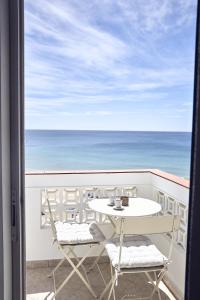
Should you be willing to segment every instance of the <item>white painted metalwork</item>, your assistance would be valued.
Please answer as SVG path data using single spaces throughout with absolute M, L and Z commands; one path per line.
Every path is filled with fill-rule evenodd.
M 95 221 L 100 224 L 108 223 L 109 221 L 106 215 L 100 214 L 89 208 L 88 201 L 96 198 L 116 196 L 117 195 L 126 195 L 134 197 L 137 195 L 137 186 L 126 185 L 122 186 L 103 186 L 79 187 L 47 188 L 54 218 L 55 220 L 62 218 L 63 221 L 68 222 L 74 222 L 78 223 Z M 186 250 L 187 232 L 187 220 L 188 210 L 187 205 L 178 201 L 165 192 L 161 190 L 154 188 L 153 193 L 153 199 L 160 204 L 162 208 L 159 214 L 170 214 L 168 215 L 177 214 L 181 216 L 180 228 L 176 234 L 174 242 L 183 249 Z M 48 209 L 44 194 L 45 189 L 41 189 L 41 228 L 48 227 L 50 223 Z M 65 214 L 60 215 L 54 211 L 54 206 L 59 203 L 64 203 L 66 207 Z M 167 237 L 171 238 L 170 233 Z
M 164 204 L 163 210 L 158 214 L 170 212 L 170 207 L 167 203 L 169 197 L 174 200 L 176 212 L 181 214 L 181 222 L 179 231 L 175 235 L 175 251 L 173 251 L 173 263 L 169 269 L 167 280 L 173 288 L 173 292 L 181 298 L 184 298 L 185 270 L 185 263 L 187 223 L 187 210 L 189 198 L 189 188 L 185 185 L 172 180 L 149 172 L 131 171 L 126 170 L 126 172 L 122 172 L 114 171 L 107 173 L 98 172 L 80 173 L 59 174 L 55 173 L 48 174 L 44 173 L 38 174 L 30 174 L 26 175 L 26 187 L 25 191 L 26 211 L 26 229 L 27 233 L 26 244 L 26 254 L 28 264 L 36 266 L 35 261 L 41 261 L 45 264 L 47 260 L 54 260 L 59 258 L 59 254 L 53 246 L 51 249 L 51 242 L 49 238 L 49 220 L 48 213 L 44 215 L 45 208 L 42 203 L 42 194 L 45 188 L 49 190 L 58 190 L 76 188 L 83 193 L 78 195 L 83 198 L 83 202 L 89 198 L 103 197 L 103 190 L 108 187 L 116 187 L 120 189 L 131 186 L 136 188 L 137 192 L 137 196 L 151 199 L 157 201 L 158 192 L 164 194 L 164 201 L 159 200 Z M 164 251 L 171 241 L 170 235 L 163 235 L 154 239 L 160 249 Z M 111 233 L 111 226 L 106 219 L 101 219 L 98 213 L 92 217 L 100 224 L 104 223 L 102 228 L 108 237 Z M 78 249 L 79 256 L 83 255 L 84 249 Z M 98 252 L 93 251 L 91 255 L 97 256 Z M 87 218 L 91 210 L 86 213 Z M 57 197 L 62 197 L 62 195 L 57 195 Z M 38 247 L 38 243 L 42 246 Z M 76 222 L 79 222 L 78 217 Z
M 49 196 L 49 201 L 51 205 L 54 220 L 61 220 L 67 222 L 74 222 L 79 223 L 96 221 L 101 224 L 110 222 L 105 215 L 99 214 L 93 211 L 88 205 L 88 201 L 97 198 L 106 198 L 115 196 L 119 195 L 123 195 L 136 196 L 137 190 L 135 186 L 118 186 L 117 187 L 109 186 L 84 187 L 84 188 L 77 187 L 49 188 L 41 190 L 41 228 L 49 226 L 50 222 L 49 215 L 48 206 L 45 195 L 45 190 Z M 63 204 L 65 207 L 65 211 L 59 213 L 55 209 L 59 204 Z
M 75 202 L 78 196 L 78 189 L 66 189 L 61 192 L 66 196 L 64 198 L 65 202 L 61 203 L 57 197 L 58 193 L 60 196 L 61 191 L 56 190 L 45 190 L 43 197 L 45 197 L 45 203 L 47 203 L 49 215 L 49 219 L 51 226 L 53 237 L 53 243 L 56 243 L 58 248 L 62 252 L 63 257 L 57 265 L 48 276 L 53 276 L 54 288 L 54 293 L 52 294 L 51 292 L 47 295 L 45 299 L 56 299 L 56 297 L 74 274 L 77 274 L 82 281 L 95 299 L 97 297 L 89 281 L 85 267 L 84 268 L 83 263 L 87 257 L 91 255 L 91 252 L 95 246 L 99 246 L 101 242 L 95 239 L 91 240 L 92 241 L 87 240 L 83 243 L 76 241 L 72 243 L 66 240 L 66 242 L 60 242 L 57 237 L 58 233 L 56 227 L 55 222 L 59 217 L 63 222 L 63 216 L 68 217 L 65 213 L 66 208 L 68 212 L 68 205 L 74 205 Z M 68 262 L 72 268 L 72 270 L 58 288 L 56 286 L 55 277 L 55 273 L 58 269 L 64 262 L 64 260 Z M 84 245 L 90 246 L 89 248 L 83 256 L 82 258 L 78 258 L 75 252 L 75 247 Z M 105 283 L 102 273 L 96 261 L 95 261 L 94 265 L 96 265 L 102 278 Z M 83 268 L 84 275 L 80 272 L 80 268 Z M 82 226 L 80 224 L 73 226 Z M 72 258 L 73 258 L 76 262 L 75 264 Z M 56 217 L 56 219 L 53 218 Z
M 186 249 L 187 233 L 187 225 L 188 207 L 184 204 L 178 201 L 165 192 L 161 191 L 157 189 L 154 189 L 154 200 L 158 202 L 162 207 L 162 209 L 160 213 L 161 215 L 165 214 L 172 215 L 176 214 L 180 216 L 180 226 L 174 238 L 174 242 L 179 246 L 185 250 Z M 169 232 L 168 236 L 171 238 L 171 234 Z
M 119 218 L 115 221 L 115 230 L 119 237 L 119 247 L 118 256 L 119 254 L 118 263 L 115 267 L 111 265 L 111 278 L 109 282 L 100 296 L 100 300 L 104 297 L 107 292 L 109 291 L 107 299 L 110 300 L 112 293 L 115 300 L 115 285 L 118 285 L 118 277 L 125 274 L 138 273 L 144 273 L 151 282 L 153 287 L 153 289 L 149 297 L 141 298 L 140 299 L 152 299 L 153 295 L 157 291 L 159 299 L 161 300 L 161 297 L 159 289 L 159 284 L 168 270 L 168 266 L 171 262 L 171 259 L 173 244 L 175 233 L 179 228 L 180 222 L 180 216 L 171 215 L 161 216 L 147 216 L 143 217 L 127 218 L 123 217 Z M 121 267 L 121 258 L 123 243 L 124 236 L 131 235 L 146 234 L 144 235 L 167 233 L 165 232 L 170 232 L 172 236 L 167 259 L 160 266 L 156 266 L 134 267 Z M 154 274 L 156 283 L 154 285 L 154 278 L 152 278 L 152 273 Z M 133 299 L 137 299 L 139 298 L 130 298 Z

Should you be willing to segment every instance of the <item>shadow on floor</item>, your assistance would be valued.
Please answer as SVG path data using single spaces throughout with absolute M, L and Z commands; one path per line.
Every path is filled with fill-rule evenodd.
M 48 274 L 51 272 L 51 268 L 37 268 L 35 269 L 28 269 L 26 276 L 27 280 L 26 288 L 27 296 L 27 300 L 44 300 L 49 293 L 53 292 L 53 278 L 48 278 Z M 128 275 L 124 275 L 119 278 L 119 283 L 117 288 L 116 286 L 116 300 L 122 299 L 132 299 L 129 297 L 124 297 L 124 295 L 134 295 L 134 297 L 140 299 L 140 298 L 149 296 L 152 290 L 152 286 L 147 280 L 146 276 L 143 274 L 132 274 Z M 94 298 L 90 293 L 82 282 L 77 275 L 73 275 L 68 283 L 59 294 L 56 298 L 56 300 L 93 300 Z M 97 270 L 95 269 L 89 273 L 89 279 L 94 290 L 97 295 L 100 295 L 104 288 L 103 282 Z M 64 280 L 71 270 L 71 267 L 60 267 L 56 274 L 56 285 L 58 286 Z M 164 284 L 165 283 L 160 283 L 160 291 L 162 300 L 176 300 L 173 296 Z M 107 283 L 110 278 L 110 269 L 109 264 L 105 263 L 100 265 L 103 275 Z M 157 294 L 155 294 L 152 300 L 159 299 Z M 103 298 L 107 300 L 107 297 Z

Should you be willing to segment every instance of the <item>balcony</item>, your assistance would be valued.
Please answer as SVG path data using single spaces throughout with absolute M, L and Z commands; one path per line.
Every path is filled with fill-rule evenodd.
M 183 179 L 163 172 L 158 170 L 116 170 L 114 171 L 107 171 L 45 172 L 32 173 L 26 174 L 26 248 L 27 270 L 27 299 L 31 300 L 40 299 L 44 299 L 47 294 L 53 291 L 53 284 L 52 279 L 47 277 L 47 275 L 60 257 L 58 250 L 52 244 L 52 237 L 49 222 L 47 205 L 45 202 L 44 192 L 46 188 L 56 201 L 60 201 L 61 197 L 70 204 L 66 216 L 67 220 L 86 221 L 97 221 L 99 225 L 107 237 L 110 235 L 112 228 L 107 219 L 91 211 L 87 206 L 87 199 L 94 197 L 105 197 L 117 192 L 133 196 L 136 192 L 137 196 L 151 199 L 160 203 L 162 207 L 161 214 L 166 214 L 179 213 L 181 216 L 181 226 L 176 236 L 172 258 L 173 262 L 169 267 L 169 271 L 160 286 L 162 299 L 182 299 L 184 294 L 185 265 L 187 230 L 187 213 L 189 194 L 189 182 Z M 123 276 L 120 282 L 121 283 L 117 291 L 120 300 L 124 294 L 136 294 L 144 297 L 152 287 L 142 275 Z M 87 290 L 75 274 L 70 281 L 70 283 L 57 298 L 60 299 L 93 299 Z M 164 253 L 169 249 L 170 236 L 163 235 L 155 238 L 155 242 L 159 249 Z M 98 295 L 102 291 L 103 285 L 95 270 L 88 276 Z M 106 254 L 101 260 L 100 266 L 105 277 L 109 279 L 110 271 Z M 65 277 L 70 268 L 67 266 L 61 268 L 58 272 L 57 281 L 62 281 L 63 276 Z M 76 251 L 78 256 L 82 257 L 82 250 L 81 248 Z M 96 256 L 95 252 L 91 255 Z M 90 262 L 90 258 L 86 263 Z

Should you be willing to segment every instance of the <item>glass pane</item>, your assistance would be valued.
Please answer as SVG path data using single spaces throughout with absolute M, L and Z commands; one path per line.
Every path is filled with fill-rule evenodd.
M 191 0 L 163 0 L 135 1 L 129 0 L 41 1 L 25 0 L 25 28 L 26 144 L 27 259 L 28 272 L 27 291 L 29 296 L 43 296 L 53 291 L 53 281 L 46 276 L 55 264 L 60 254 L 51 246 L 50 217 L 47 198 L 51 203 L 54 220 L 72 224 L 89 223 L 96 221 L 109 234 L 111 225 L 107 216 L 89 208 L 89 200 L 96 198 L 107 200 L 111 203 L 121 196 L 129 198 L 129 206 L 122 208 L 128 210 L 135 198 L 157 202 L 160 206 L 159 215 L 179 215 L 181 219 L 180 226 L 174 237 L 172 259 L 167 278 L 159 287 L 162 299 L 174 299 L 172 295 L 184 297 L 185 264 L 191 144 L 194 71 L 195 35 L 197 0 Z M 173 234 L 169 233 L 153 240 L 162 253 L 167 256 Z M 61 293 L 79 298 L 79 290 L 71 282 Z M 142 287 L 147 284 L 147 295 L 152 286 L 139 275 L 137 291 L 127 290 L 129 294 L 140 292 Z M 97 275 L 95 270 L 93 286 L 97 286 L 98 293 L 103 290 L 103 282 L 94 282 Z M 119 285 L 115 292 L 123 297 L 125 291 Z M 62 266 L 58 278 L 58 283 L 65 274 L 65 270 Z M 111 271 L 105 263 L 105 275 Z M 86 290 L 86 299 L 90 299 L 90 293 Z M 79 254 L 83 255 L 84 251 L 79 249 Z

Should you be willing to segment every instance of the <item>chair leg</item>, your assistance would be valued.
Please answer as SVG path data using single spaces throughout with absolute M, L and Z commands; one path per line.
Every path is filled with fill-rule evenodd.
M 116 276 L 115 274 L 112 278 L 112 283 L 110 291 L 108 296 L 108 300 L 110 300 L 111 295 L 114 289 L 114 285 L 116 281 Z
M 87 273 L 91 272 L 93 270 L 96 264 L 97 265 L 99 261 L 99 259 L 100 259 L 102 255 L 105 250 L 104 248 L 103 248 L 99 255 L 98 257 L 97 255 L 97 257 L 90 268 L 88 269 Z
M 157 289 L 159 300 L 161 300 L 161 296 L 159 286 L 159 284 Z M 157 276 L 155 271 L 154 274 L 156 283 L 157 281 Z
M 64 258 L 61 260 L 60 261 L 56 266 L 51 272 L 51 273 L 48 274 L 49 279 L 51 276 L 52 278 L 52 276 L 63 263 L 66 259 Z
M 152 298 L 155 292 L 158 291 L 159 299 L 161 299 L 160 295 L 158 289 L 159 291 L 159 284 L 163 278 L 166 272 L 165 268 L 164 270 L 161 271 L 158 278 L 156 277 L 157 278 L 156 283 L 154 286 L 154 288 L 151 294 L 150 298 Z
M 67 283 L 75 272 L 73 269 L 72 271 L 66 278 L 63 282 L 62 285 L 61 283 L 57 290 L 56 291 L 55 281 L 55 277 L 53 272 L 54 286 L 54 294 L 52 298 L 50 299 L 55 299 L 56 297 L 63 288 Z M 65 253 L 65 255 L 64 259 L 68 261 L 66 258 L 66 254 L 67 256 L 71 251 L 72 253 L 72 249 L 70 247 L 70 249 L 67 253 L 67 254 Z M 82 260 L 76 265 L 77 269 L 81 264 L 83 261 L 83 257 Z M 64 250 L 63 248 L 62 250 L 63 254 L 65 252 Z
M 68 276 L 61 286 L 58 288 L 57 293 L 61 290 L 66 283 L 67 283 L 74 273 L 78 273 L 77 274 L 83 282 L 90 292 L 94 297 L 94 298 L 98 298 L 97 297 L 93 290 L 89 284 L 85 279 L 78 269 L 89 254 L 91 250 L 91 247 L 89 250 L 87 254 L 81 259 L 77 265 L 75 265 L 65 252 L 63 248 L 60 245 L 60 249 L 63 253 L 66 259 L 69 263 L 73 269 L 71 273 Z
M 99 272 L 103 282 L 106 287 L 106 283 L 101 270 L 98 264 L 99 260 L 100 259 L 102 255 L 105 250 L 106 249 L 102 249 L 102 250 L 99 255 L 95 260 L 92 265 L 87 271 L 87 274 L 89 274 L 94 268 L 96 266 Z
M 47 298 L 51 295 L 47 295 L 49 296 L 44 299 L 52 299 L 50 300 L 56 299 L 56 297 L 74 274 L 77 273 L 77 274 L 86 286 L 90 292 L 94 297 L 94 298 L 98 298 L 97 297 L 93 290 L 89 284 L 84 278 L 83 276 L 78 269 L 84 261 L 89 254 L 89 253 L 91 250 L 90 248 L 89 250 L 85 256 L 75 265 L 72 261 L 68 256 L 69 253 L 74 251 L 70 248 L 70 249 L 71 250 L 66 253 L 65 251 L 61 245 L 59 245 L 59 248 L 64 255 L 65 258 L 69 263 L 73 269 L 69 275 L 66 278 L 63 282 L 58 288 L 59 289 L 54 288 L 54 296 L 53 294 L 51 298 Z
M 98 265 L 99 259 L 100 259 L 102 255 L 105 250 L 104 246 L 99 255 L 95 260 L 90 268 L 89 267 L 88 273 L 94 268 L 97 263 Z M 115 235 L 115 233 L 113 233 L 110 238 L 111 240 Z M 110 219 L 111 223 L 114 224 L 112 221 L 112 219 Z
M 112 283 L 112 277 L 109 282 L 104 289 L 100 296 L 99 300 L 102 300 L 105 294 L 108 290 Z
M 148 272 L 145 272 L 145 274 L 151 283 L 153 287 L 154 285 L 155 287 L 155 285 L 153 281 L 153 280 Z
M 114 274 L 113 273 L 113 269 L 111 261 L 110 263 L 111 274 L 111 278 L 112 278 Z M 113 299 L 116 300 L 115 291 L 115 287 L 113 287 Z
M 86 269 L 85 268 L 82 263 L 80 267 L 82 268 L 82 269 L 84 273 L 88 283 L 90 283 L 89 280 Z M 72 253 L 77 262 L 77 264 L 80 260 L 77 256 L 75 252 L 74 253 L 73 249 L 71 249 L 71 253 Z
M 159 299 L 160 300 L 161 300 L 161 296 L 159 286 L 159 284 L 162 279 L 160 280 L 158 284 L 156 284 L 158 280 L 157 276 L 155 271 L 154 271 L 155 283 L 154 282 L 149 273 L 147 272 L 145 272 L 145 274 L 152 284 L 152 287 L 153 285 L 154 289 L 157 289 L 153 292 L 157 291 Z M 150 297 L 152 298 L 154 293 L 152 293 Z M 162 277 L 163 279 L 164 274 Z
M 106 287 L 106 283 L 105 280 L 103 276 L 103 274 L 101 270 L 99 265 L 97 263 L 96 265 L 97 267 L 103 282 Z
M 51 272 L 52 273 L 49 273 L 48 277 L 51 278 L 49 277 L 53 277 L 52 276 L 58 269 L 63 263 L 66 259 L 65 256 L 64 258 L 60 260 L 60 261 L 56 266 Z M 72 249 L 69 249 L 68 254 L 69 256 L 70 252 L 72 252 Z

